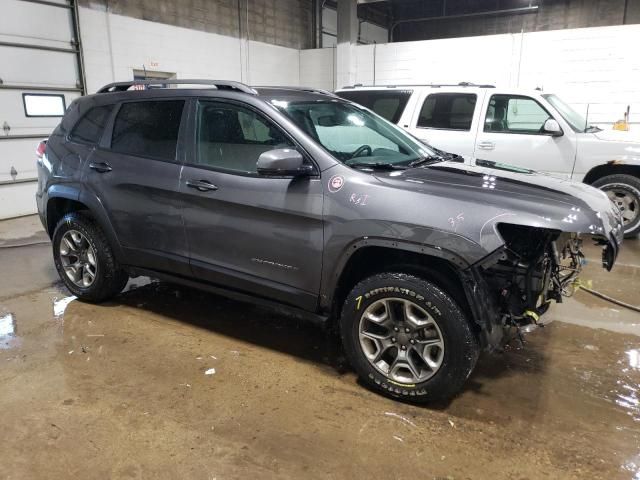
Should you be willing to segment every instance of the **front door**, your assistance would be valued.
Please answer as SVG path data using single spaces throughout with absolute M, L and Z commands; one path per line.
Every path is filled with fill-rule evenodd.
M 488 95 L 483 110 L 483 120 L 477 136 L 474 157 L 479 160 L 486 160 L 513 165 L 520 167 L 549 173 L 566 178 L 570 178 L 575 158 L 575 143 L 572 139 L 572 132 L 566 132 L 561 136 L 553 136 L 543 131 L 546 120 L 554 118 L 541 104 L 531 97 L 505 94 Z
M 316 306 L 322 266 L 323 231 L 322 210 L 323 195 L 320 178 L 268 178 L 257 175 L 256 163 L 260 154 L 274 148 L 297 148 L 293 140 L 268 118 L 246 105 L 232 102 L 201 100 L 196 105 L 194 145 L 182 173 L 180 189 L 184 204 L 184 216 L 193 273 L 197 278 L 230 288 L 310 309 Z
M 121 105 L 116 114 L 111 134 L 102 139 L 101 146 L 93 151 L 86 161 L 84 184 L 103 204 L 125 253 L 127 263 L 151 269 L 185 274 L 189 274 L 188 255 L 178 193 L 181 163 L 178 159 L 178 139 L 185 100 L 172 100 L 127 101 Z

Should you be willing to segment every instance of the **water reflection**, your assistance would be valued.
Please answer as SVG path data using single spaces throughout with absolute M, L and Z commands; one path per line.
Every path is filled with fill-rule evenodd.
M 626 413 L 633 418 L 634 421 L 640 422 L 640 385 L 632 376 L 636 375 L 635 371 L 640 369 L 640 349 L 631 349 L 625 352 L 628 358 L 628 367 L 624 366 L 621 371 L 623 376 L 615 382 L 619 387 L 615 393 L 615 403 L 619 406 L 625 409 Z M 624 365 L 624 361 L 617 362 Z
M 53 311 L 55 319 L 59 319 L 62 318 L 69 304 L 77 298 L 76 296 L 70 296 L 61 299 L 54 298 L 53 303 Z
M 0 349 L 7 349 L 12 347 L 12 341 L 15 337 L 15 332 L 16 328 L 15 317 L 12 313 L 5 313 L 0 316 Z
M 629 366 L 634 369 L 640 369 L 640 350 L 638 349 L 632 349 L 626 352 L 626 353 L 629 358 Z
M 640 458 L 636 457 L 635 459 L 627 461 L 626 463 L 622 465 L 622 469 L 630 473 L 631 475 L 630 480 L 640 480 Z

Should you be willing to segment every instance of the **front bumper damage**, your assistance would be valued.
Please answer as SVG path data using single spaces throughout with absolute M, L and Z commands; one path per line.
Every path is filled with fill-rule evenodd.
M 480 330 L 480 341 L 484 348 L 490 350 L 499 349 L 525 326 L 532 325 L 543 325 L 539 318 L 546 312 L 553 301 L 561 304 L 563 297 L 571 295 L 585 260 L 582 249 L 583 242 L 593 241 L 602 247 L 602 267 L 609 271 L 613 268 L 623 241 L 622 221 L 615 211 L 607 212 L 607 219 L 589 229 L 587 234 L 568 232 L 518 225 L 502 225 L 497 227 L 504 241 L 503 245 L 481 260 L 461 272 L 461 279 L 464 285 L 470 310 Z M 598 219 L 606 216 L 600 212 Z

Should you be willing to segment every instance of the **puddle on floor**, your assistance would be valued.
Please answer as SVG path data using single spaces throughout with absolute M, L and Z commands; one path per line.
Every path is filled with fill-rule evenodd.
M 0 339 L 20 339 L 20 343 L 0 351 L 0 408 L 5 420 L 0 436 L 8 461 L 3 468 L 15 476 L 33 478 L 65 477 L 71 471 L 82 471 L 87 478 L 117 476 L 123 471 L 142 472 L 152 478 L 244 478 L 248 477 L 323 478 L 334 476 L 409 477 L 420 471 L 423 478 L 540 478 L 639 479 L 640 431 L 640 337 L 555 322 L 526 336 L 525 346 L 513 345 L 503 354 L 483 355 L 464 392 L 449 404 L 420 407 L 389 400 L 363 389 L 343 363 L 333 340 L 316 327 L 245 304 L 169 284 L 135 279 L 126 292 L 113 301 L 97 306 L 77 301 L 64 290 L 53 288 L 7 300 L 0 307 Z
M 12 313 L 0 311 L 0 350 L 10 349 L 14 347 L 18 341 L 16 338 L 16 324 L 15 317 Z

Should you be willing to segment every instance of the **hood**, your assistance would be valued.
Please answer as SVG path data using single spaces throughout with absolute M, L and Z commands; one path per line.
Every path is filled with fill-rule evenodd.
M 640 131 L 630 131 L 608 130 L 603 130 L 592 133 L 598 140 L 615 142 L 628 143 L 637 143 L 640 148 Z
M 452 203 L 464 204 L 468 216 L 473 215 L 483 220 L 489 211 L 493 218 L 487 218 L 479 234 L 481 244 L 487 243 L 481 237 L 491 229 L 485 229 L 489 224 L 508 223 L 602 236 L 610 240 L 612 232 L 617 239 L 621 239 L 622 231 L 619 215 L 606 195 L 601 191 L 587 185 L 516 167 L 477 159 L 475 165 L 448 161 L 404 170 L 376 172 L 375 176 L 382 182 L 394 187 L 416 191 L 431 197 L 450 198 Z

